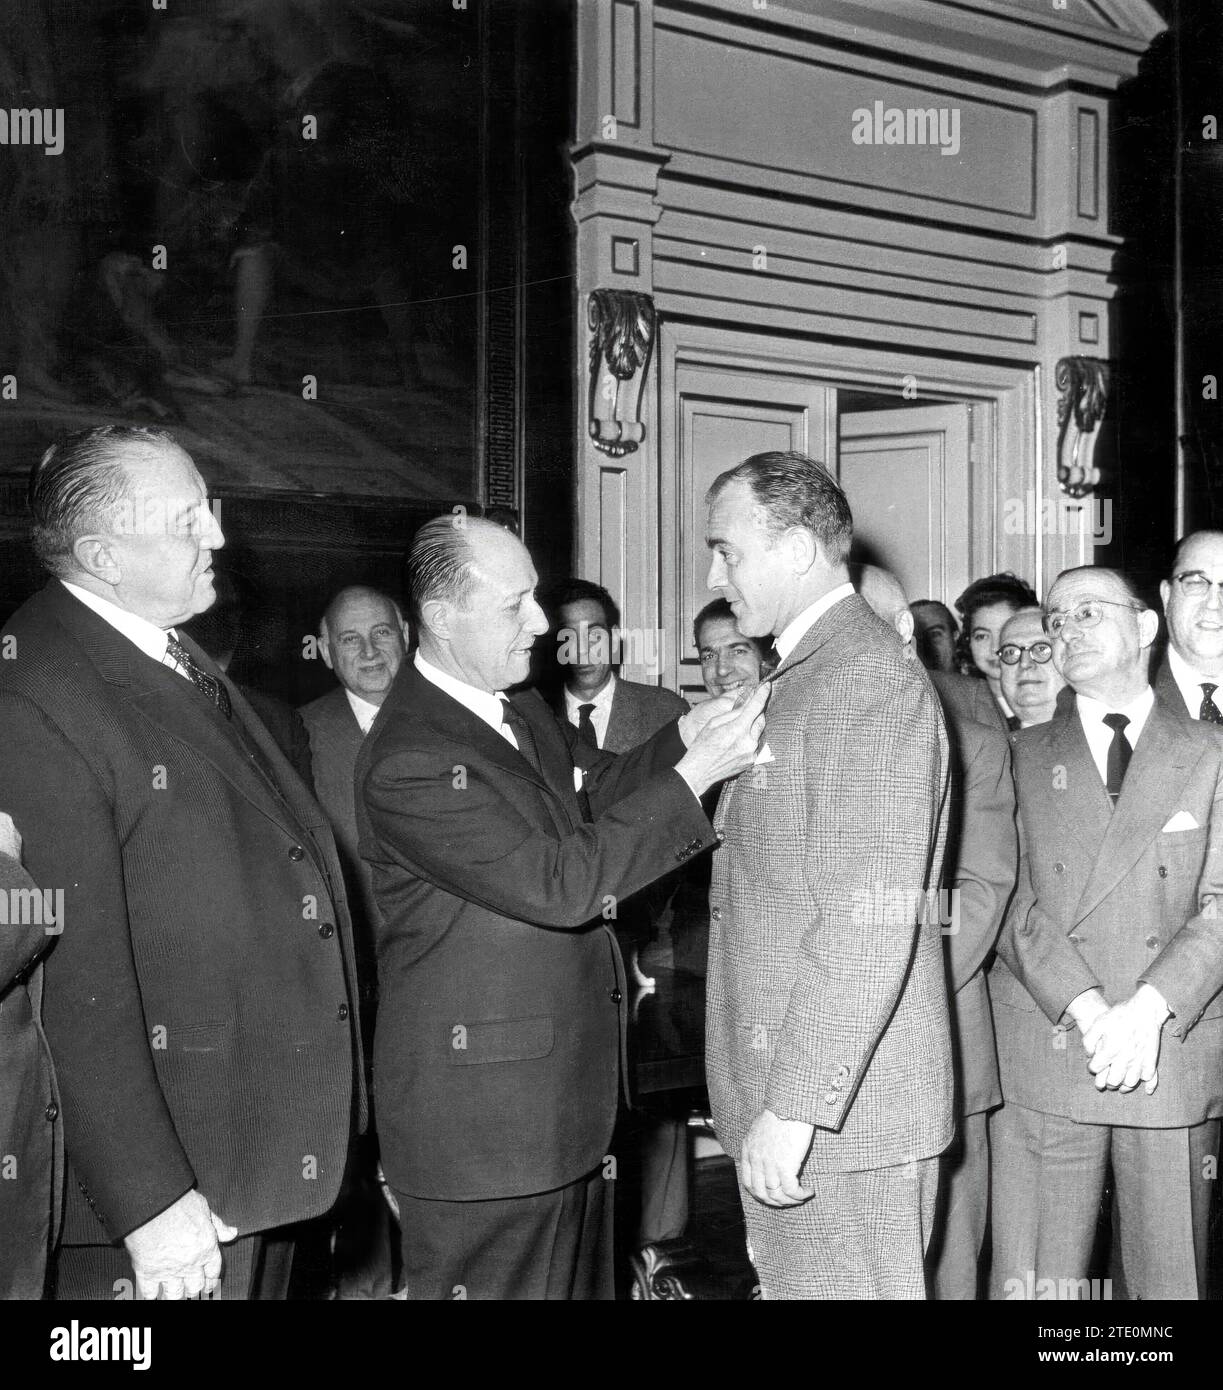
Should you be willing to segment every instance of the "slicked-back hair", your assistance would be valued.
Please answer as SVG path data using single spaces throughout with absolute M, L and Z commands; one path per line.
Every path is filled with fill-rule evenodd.
M 773 451 L 754 455 L 716 478 L 707 493 L 707 501 L 712 502 L 730 483 L 743 482 L 748 486 L 755 502 L 763 509 L 766 527 L 771 537 L 776 538 L 792 527 L 800 527 L 814 534 L 833 561 L 842 562 L 847 558 L 852 541 L 853 521 L 851 510 L 844 492 L 823 465 L 797 451 Z
M 413 540 L 406 563 L 406 577 L 411 618 L 418 631 L 422 624 L 421 616 L 423 605 L 431 601 L 447 601 L 462 608 L 468 605 L 478 577 L 466 528 L 475 522 L 469 518 L 461 522 L 454 514 L 431 519 L 418 530 Z
M 554 627 L 559 621 L 560 609 L 567 604 L 583 601 L 590 601 L 599 605 L 604 617 L 604 624 L 609 631 L 619 627 L 621 616 L 618 606 L 609 592 L 602 586 L 592 581 L 574 577 L 570 577 L 546 585 L 539 599 Z
M 697 614 L 693 623 L 693 642 L 699 653 L 701 644 L 700 633 L 705 624 L 712 621 L 727 619 L 737 626 L 737 622 L 729 601 L 724 597 L 719 597 L 704 606 Z M 762 661 L 767 661 L 774 653 L 772 637 L 757 637 L 740 634 L 753 645 Z
M 1051 611 L 1048 606 L 1048 595 L 1056 584 L 1065 578 L 1078 574 L 1105 575 L 1111 576 L 1120 586 L 1123 591 L 1139 610 L 1147 610 L 1150 606 L 1138 591 L 1132 580 L 1123 572 L 1109 567 L 1097 566 L 1074 566 L 1060 572 L 1052 582 L 1049 587 L 1043 612 Z
M 46 569 L 59 577 L 76 571 L 73 549 L 80 537 L 106 531 L 118 506 L 132 499 L 131 481 L 125 466 L 125 455 L 139 449 L 182 448 L 171 433 L 153 426 L 104 425 L 68 434 L 49 447 L 31 473 L 27 497 L 31 520 L 31 541 L 35 554 Z

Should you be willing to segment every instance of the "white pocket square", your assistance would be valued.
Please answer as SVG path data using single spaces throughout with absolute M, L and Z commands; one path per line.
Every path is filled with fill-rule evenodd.
M 760 748 L 754 761 L 756 765 L 772 762 L 775 758 L 769 746 L 766 741 Z
M 1190 812 L 1182 810 L 1175 813 L 1163 827 L 1161 833 L 1171 833 L 1195 830 L 1199 828 L 1199 824 Z
M 575 792 L 580 792 L 583 788 L 584 779 L 585 773 L 576 765 L 573 769 L 573 779 Z

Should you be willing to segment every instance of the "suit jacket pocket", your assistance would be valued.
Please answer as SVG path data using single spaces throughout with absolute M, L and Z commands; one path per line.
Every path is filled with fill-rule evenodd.
M 519 1019 L 484 1021 L 467 1025 L 457 1024 L 448 1031 L 447 1046 L 451 1063 L 455 1065 L 474 1065 L 498 1062 L 530 1060 L 545 1057 L 552 1052 L 554 1044 L 554 1027 L 551 1015 Z

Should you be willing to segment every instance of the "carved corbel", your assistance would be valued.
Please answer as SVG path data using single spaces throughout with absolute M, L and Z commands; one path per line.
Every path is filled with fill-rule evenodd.
M 645 434 L 640 419 L 640 397 L 655 337 L 656 317 L 652 299 L 642 292 L 599 288 L 590 293 L 587 318 L 591 331 L 588 430 L 596 448 L 615 458 L 636 451 Z
M 1098 428 L 1106 409 L 1109 385 L 1109 366 L 1105 360 L 1080 356 L 1060 358 L 1055 368 L 1055 384 L 1059 393 L 1057 415 L 1059 428 L 1057 474 L 1060 487 L 1067 496 L 1077 499 L 1090 495 L 1099 481 L 1099 471 L 1094 468 L 1092 461 L 1098 438 Z

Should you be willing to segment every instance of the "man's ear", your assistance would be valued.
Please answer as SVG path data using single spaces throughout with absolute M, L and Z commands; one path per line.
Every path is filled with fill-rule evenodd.
M 816 563 L 827 558 L 822 554 L 820 545 L 816 537 L 804 527 L 794 526 L 786 533 L 785 542 L 788 548 L 787 553 L 793 562 L 795 575 L 806 575 Z
M 111 539 L 102 535 L 89 535 L 78 538 L 72 549 L 73 558 L 79 569 L 94 578 L 110 585 L 117 585 L 122 580 L 122 568 Z
M 906 608 L 897 614 L 894 620 L 894 625 L 902 640 L 906 645 L 912 641 L 914 635 L 915 625 L 913 616 L 910 609 Z
M 449 641 L 451 636 L 452 605 L 441 599 L 427 600 L 421 607 L 420 618 L 421 627 L 440 641 Z
M 1145 648 L 1150 646 L 1154 641 L 1158 633 L 1159 625 L 1159 615 L 1152 609 L 1147 608 L 1140 611 L 1137 615 L 1141 647 Z
M 1171 591 L 1170 581 L 1164 580 L 1160 582 L 1159 589 L 1161 604 L 1165 613 L 1167 612 L 1169 598 Z
M 324 619 L 320 624 L 318 636 L 319 650 L 324 664 L 329 671 L 334 671 L 334 666 L 330 650 L 329 633 L 327 624 Z

